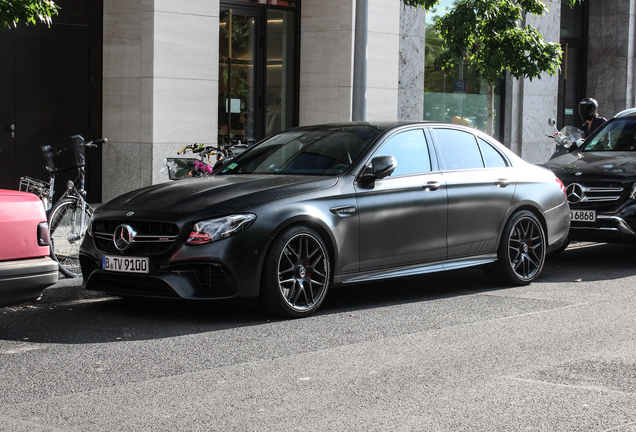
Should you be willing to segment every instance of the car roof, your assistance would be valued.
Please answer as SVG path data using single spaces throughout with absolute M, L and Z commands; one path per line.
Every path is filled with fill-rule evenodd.
M 630 109 L 624 110 L 618 113 L 614 116 L 614 118 L 627 117 L 636 116 L 636 108 L 632 108 Z
M 401 126 L 418 125 L 426 126 L 435 125 L 452 126 L 464 129 L 467 127 L 455 123 L 436 121 L 418 121 L 396 120 L 394 121 L 375 121 L 371 122 L 365 121 L 338 122 L 301 126 L 289 129 L 282 132 L 295 131 L 314 131 L 335 129 L 348 128 L 371 128 L 383 131 Z

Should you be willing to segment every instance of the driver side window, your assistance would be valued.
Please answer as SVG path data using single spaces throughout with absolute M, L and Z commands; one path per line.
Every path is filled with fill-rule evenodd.
M 400 133 L 389 138 L 380 148 L 374 156 L 393 156 L 397 162 L 397 167 L 390 177 L 415 174 L 431 171 L 431 161 L 427 143 L 422 130 L 418 129 Z

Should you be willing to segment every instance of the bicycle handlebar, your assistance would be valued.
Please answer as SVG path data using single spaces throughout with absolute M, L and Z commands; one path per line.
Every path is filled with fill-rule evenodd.
M 96 148 L 97 146 L 97 144 L 103 144 L 108 143 L 108 139 L 106 138 L 102 138 L 104 139 L 99 139 L 83 143 L 83 146 L 87 148 Z

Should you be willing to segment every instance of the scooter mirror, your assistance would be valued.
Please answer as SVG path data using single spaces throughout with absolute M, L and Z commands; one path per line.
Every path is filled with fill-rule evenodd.
M 556 124 L 556 120 L 554 118 L 550 118 L 548 122 L 550 126 L 555 126 Z

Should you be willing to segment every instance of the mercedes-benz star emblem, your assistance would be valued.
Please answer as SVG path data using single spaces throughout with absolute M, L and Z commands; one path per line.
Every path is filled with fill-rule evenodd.
M 568 186 L 566 190 L 567 194 L 567 199 L 570 204 L 575 204 L 579 202 L 583 199 L 584 192 L 583 191 L 583 187 L 577 183 L 573 183 Z
M 118 250 L 123 251 L 127 249 L 133 242 L 136 234 L 134 230 L 130 226 L 125 224 L 120 224 L 115 230 L 113 237 L 113 241 L 115 246 Z

